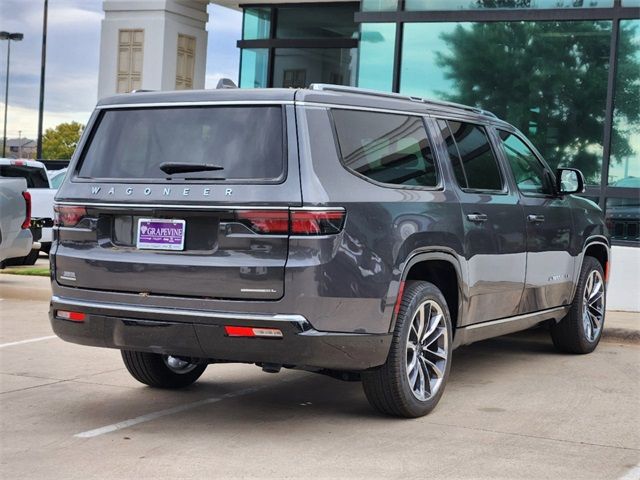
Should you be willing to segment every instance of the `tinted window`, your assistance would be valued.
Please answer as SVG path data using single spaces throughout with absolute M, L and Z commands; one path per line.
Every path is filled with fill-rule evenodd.
M 440 121 L 439 122 L 447 145 L 458 183 L 463 188 L 479 190 L 503 190 L 502 182 L 499 168 L 488 137 L 484 128 L 478 125 L 453 121 Z
M 50 176 L 50 178 L 51 188 L 55 189 L 59 189 L 65 177 L 66 172 L 66 168 L 65 170 L 57 172 L 56 172 Z
M 514 175 L 518 187 L 523 193 L 550 194 L 554 191 L 549 178 L 549 174 L 543 165 L 528 146 L 516 136 L 508 132 L 499 130 L 499 134 L 502 140 L 502 144 L 507 158 Z
M 441 130 L 442 135 L 446 145 L 453 168 L 457 182 L 461 187 L 466 188 L 468 184 L 460 159 L 460 155 L 453 135 L 446 120 L 438 120 L 438 124 Z
M 357 38 L 358 27 L 354 20 L 354 16 L 357 9 L 357 4 L 334 4 L 328 5 L 284 6 L 277 8 L 276 38 L 311 38 L 315 39 L 336 38 Z
M 104 112 L 80 167 L 79 176 L 89 178 L 118 178 L 159 179 L 168 177 L 159 167 L 163 162 L 182 162 L 220 165 L 223 169 L 215 171 L 175 174 L 173 178 L 195 179 L 260 180 L 275 180 L 283 175 L 283 136 L 282 111 L 280 107 L 197 107 L 193 108 L 158 108 L 114 110 Z
M 346 167 L 368 178 L 383 183 L 399 185 L 433 187 L 437 185 L 437 175 L 432 150 L 428 140 L 422 119 L 418 117 L 392 114 L 342 110 L 334 110 L 333 115 L 343 160 Z
M 44 169 L 42 168 L 14 165 L 0 165 L 0 176 L 4 177 L 25 178 L 27 182 L 27 188 L 49 188 L 49 182 Z

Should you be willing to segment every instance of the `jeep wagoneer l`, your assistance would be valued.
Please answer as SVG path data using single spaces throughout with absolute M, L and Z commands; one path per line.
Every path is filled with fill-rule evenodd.
M 583 192 L 583 175 L 571 168 L 552 172 L 533 145 L 514 127 L 487 112 L 460 105 L 330 85 L 314 85 L 308 89 L 221 90 L 127 94 L 102 100 L 91 117 L 56 199 L 57 224 L 52 252 L 52 296 L 50 315 L 54 331 L 67 342 L 120 349 L 127 369 L 138 381 L 155 387 L 176 388 L 193 384 L 211 362 L 253 362 L 268 372 L 297 368 L 362 381 L 367 398 L 380 412 L 412 418 L 430 412 L 442 396 L 456 346 L 548 323 L 554 345 L 563 352 L 588 353 L 598 345 L 603 328 L 610 245 L 601 210 L 590 201 L 571 194 Z

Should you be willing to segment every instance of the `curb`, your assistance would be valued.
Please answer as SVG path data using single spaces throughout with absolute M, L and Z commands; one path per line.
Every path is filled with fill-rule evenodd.
M 640 344 L 640 330 L 634 330 L 625 328 L 621 328 L 611 327 L 609 328 L 605 327 L 602 336 L 602 340 L 612 342 L 635 344 Z

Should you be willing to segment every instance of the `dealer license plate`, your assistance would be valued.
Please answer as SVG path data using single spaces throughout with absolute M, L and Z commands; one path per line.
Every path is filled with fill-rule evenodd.
M 146 219 L 142 218 L 138 220 L 138 229 L 136 245 L 138 249 L 169 250 L 180 251 L 184 249 L 184 242 L 186 226 L 185 220 L 165 219 Z

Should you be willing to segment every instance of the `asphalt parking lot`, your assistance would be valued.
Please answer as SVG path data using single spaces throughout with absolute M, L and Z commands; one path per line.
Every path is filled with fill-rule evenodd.
M 2 478 L 138 478 L 498 478 L 627 479 L 640 478 L 640 345 L 606 340 L 594 354 L 582 357 L 556 354 L 545 332 L 540 330 L 486 341 L 455 351 L 450 383 L 439 406 L 430 416 L 413 421 L 380 417 L 368 405 L 360 386 L 296 370 L 269 375 L 250 365 L 211 365 L 198 383 L 185 391 L 159 391 L 137 384 L 124 369 L 119 352 L 67 344 L 53 336 L 47 320 L 46 277 L 34 280 L 34 289 L 21 289 L 25 279 L 2 274 L 0 278 L 0 457 Z

